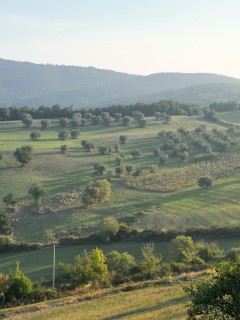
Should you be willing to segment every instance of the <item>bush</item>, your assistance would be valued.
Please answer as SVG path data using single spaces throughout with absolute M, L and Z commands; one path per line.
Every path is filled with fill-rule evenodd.
M 68 131 L 67 130 L 63 130 L 58 133 L 58 138 L 61 140 L 66 140 L 68 137 Z
M 210 177 L 206 176 L 201 178 L 198 180 L 198 186 L 202 188 L 207 188 L 211 186 L 213 182 L 213 179 Z
M 26 276 L 23 274 L 24 273 L 20 270 L 18 262 L 16 268 L 16 269 L 9 277 L 9 285 L 7 290 L 5 294 L 6 300 L 6 302 L 11 302 L 11 304 L 20 304 L 28 299 L 29 294 L 32 292 L 33 285 L 31 280 Z
M 21 147 L 16 149 L 14 153 L 14 158 L 15 156 L 16 160 L 22 164 L 22 168 L 24 166 L 31 161 L 32 157 L 32 154 L 33 150 L 32 146 L 23 146 Z
M 111 184 L 105 179 L 101 180 L 98 180 L 94 182 L 92 181 L 87 185 L 83 193 L 82 198 L 82 202 L 83 202 L 85 206 L 90 206 L 96 203 L 106 202 L 110 200 L 111 194 Z
M 51 123 L 49 120 L 45 119 L 41 120 L 41 128 L 44 129 L 48 129 L 46 128 L 50 127 Z
M 128 141 L 128 140 L 127 136 L 123 135 L 122 134 L 119 138 L 120 143 L 122 144 L 126 144 Z
M 105 172 L 106 174 L 107 169 L 107 165 L 105 165 L 105 164 L 101 162 L 102 163 L 98 163 L 94 165 L 94 170 L 96 170 L 98 174 L 99 173 L 100 175 L 104 175 Z
M 226 256 L 226 258 L 236 262 L 239 259 L 240 255 L 240 248 L 231 248 L 231 249 L 227 251 Z
M 134 149 L 131 153 L 132 157 L 135 159 L 139 158 L 141 154 L 141 151 L 138 149 Z
M 72 130 L 71 130 L 70 134 L 72 139 L 77 139 L 80 133 L 80 131 L 78 129 L 74 130 L 76 129 Z
M 39 132 L 32 132 L 30 135 L 31 139 L 33 140 L 37 140 L 41 137 L 41 133 Z
M 117 177 L 121 177 L 125 172 L 125 167 L 123 166 L 118 166 L 115 168 L 115 172 L 117 176 Z
M 61 145 L 60 147 L 60 151 L 62 154 L 66 154 L 68 150 L 68 148 L 66 144 L 65 145 Z
M 12 222 L 8 212 L 4 210 L 1 210 L 0 213 L 0 234 L 5 235 L 7 235 L 11 233 L 12 231 Z

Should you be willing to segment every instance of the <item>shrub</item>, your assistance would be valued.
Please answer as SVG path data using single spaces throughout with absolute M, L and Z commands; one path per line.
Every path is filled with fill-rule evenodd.
M 119 138 L 120 143 L 122 144 L 126 144 L 128 141 L 128 140 L 127 136 L 123 135 L 122 134 Z
M 118 166 L 115 168 L 115 172 L 118 177 L 121 177 L 125 172 L 125 167 L 123 166 Z
M 22 272 L 19 267 L 19 263 L 17 263 L 16 269 L 9 277 L 9 285 L 7 290 L 5 294 L 6 300 L 6 302 L 10 302 L 14 304 L 20 304 L 26 300 L 27 300 L 28 296 L 32 291 L 33 285 L 31 280 L 26 276 Z
M 138 149 L 134 149 L 131 153 L 132 157 L 135 159 L 139 158 L 141 154 L 141 151 Z
M 46 119 L 42 119 L 41 122 L 41 128 L 44 129 L 48 129 L 46 128 L 50 127 L 51 123 L 50 121 Z
M 83 193 L 82 198 L 82 202 L 86 205 L 84 206 L 89 206 L 94 204 L 97 203 L 105 202 L 109 201 L 109 200 L 111 196 L 111 184 L 105 179 L 101 180 L 98 180 L 94 182 L 92 181 L 87 185 Z
M 68 137 L 68 131 L 67 130 L 63 130 L 58 133 L 58 138 L 61 140 L 66 140 Z
M 210 177 L 206 176 L 201 178 L 198 180 L 198 183 L 199 187 L 203 188 L 207 188 L 211 186 L 213 182 L 213 179 Z
M 68 150 L 68 148 L 66 144 L 65 145 L 61 145 L 60 147 L 60 151 L 62 154 L 66 154 Z
M 30 135 L 31 139 L 33 140 L 37 140 L 41 137 L 41 133 L 39 132 L 32 132 Z

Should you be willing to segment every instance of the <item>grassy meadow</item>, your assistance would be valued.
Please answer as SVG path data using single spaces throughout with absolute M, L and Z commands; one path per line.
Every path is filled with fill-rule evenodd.
M 20 121 L 0 123 L 0 148 L 3 158 L 0 163 L 0 200 L 10 192 L 16 195 L 19 204 L 17 211 L 13 214 L 14 222 L 14 233 L 17 241 L 34 242 L 42 242 L 44 230 L 51 229 L 60 236 L 75 234 L 83 237 L 98 229 L 98 223 L 104 218 L 110 216 L 122 219 L 142 213 L 130 226 L 140 229 L 166 230 L 202 227 L 203 228 L 233 226 L 240 225 L 240 209 L 239 205 L 240 183 L 240 171 L 233 168 L 240 166 L 240 160 L 238 160 L 239 146 L 234 146 L 227 152 L 219 155 L 219 160 L 233 163 L 233 157 L 235 162 L 229 173 L 218 178 L 209 189 L 199 188 L 195 183 L 170 192 L 161 192 L 157 186 L 148 186 L 142 177 L 135 178 L 139 186 L 130 183 L 135 180 L 127 175 L 111 178 L 112 194 L 111 200 L 107 203 L 85 208 L 81 201 L 81 192 L 89 181 L 103 178 L 92 169 L 95 163 L 104 162 L 114 173 L 117 154 L 101 155 L 97 152 L 99 146 L 119 143 L 119 135 L 128 136 L 128 143 L 121 146 L 121 152 L 124 152 L 124 165 L 132 164 L 142 170 L 148 170 L 151 165 L 158 163 L 158 159 L 153 156 L 153 148 L 159 145 L 158 131 L 169 130 L 175 131 L 180 127 L 191 131 L 204 124 L 209 132 L 213 129 L 226 130 L 226 125 L 206 122 L 200 117 L 175 116 L 168 125 L 161 123 L 152 118 L 148 118 L 148 128 L 139 128 L 135 125 L 127 128 L 118 123 L 108 127 L 102 125 L 81 127 L 79 139 L 58 140 L 58 133 L 61 129 L 57 120 L 52 121 L 50 129 L 40 130 L 40 120 L 34 120 L 33 128 L 25 128 Z M 38 312 L 15 315 L 17 319 L 109 319 L 186 319 L 185 294 L 179 285 L 140 289 L 136 291 L 123 292 L 94 300 L 57 308 L 48 305 Z M 52 247 L 34 251 L 0 253 L 0 272 L 9 273 L 15 269 L 16 261 L 20 262 L 21 270 L 33 280 L 42 280 L 51 281 L 52 273 Z M 91 245 L 58 247 L 56 251 L 56 262 L 72 262 L 75 256 L 98 246 L 106 253 L 115 250 L 132 253 L 137 259 L 141 257 L 141 250 L 143 243 L 129 242 L 121 242 L 102 245 L 96 244 Z M 44 214 L 38 214 L 28 193 L 29 188 L 35 182 L 41 182 L 45 188 L 44 205 L 47 209 Z M 163 173 L 170 172 L 174 177 L 176 167 L 185 168 L 193 164 L 193 157 L 186 162 L 170 157 L 168 163 L 159 167 L 156 176 L 160 181 Z M 34 151 L 32 161 L 23 168 L 13 157 L 14 149 L 24 145 L 31 145 Z M 227 250 L 234 247 L 240 247 L 240 235 L 233 235 L 233 237 L 217 239 L 220 248 Z M 157 253 L 168 261 L 175 255 L 170 243 L 155 243 Z M 80 143 L 84 139 L 95 143 L 95 151 L 85 152 Z M 37 130 L 41 132 L 41 138 L 37 141 L 30 140 L 30 133 Z M 140 159 L 133 159 L 131 151 L 136 148 L 141 151 Z M 67 143 L 68 154 L 60 154 L 60 147 Z M 222 120 L 231 122 L 226 113 L 221 115 Z
M 59 319 L 104 320 L 126 319 L 137 320 L 143 319 L 160 320 L 186 320 L 186 310 L 185 306 L 187 299 L 180 285 L 169 285 L 167 286 L 163 286 L 144 288 L 126 292 L 122 292 L 111 294 L 101 297 L 92 300 L 84 296 L 80 296 L 80 302 L 72 304 L 71 302 L 71 298 L 69 298 L 69 303 L 66 301 L 67 306 L 61 306 L 61 301 L 58 300 L 45 303 L 38 304 L 28 310 L 28 307 L 21 307 L 15 310 L 7 310 L 5 313 L 10 316 L 5 319 L 28 320 Z M 94 298 L 93 293 L 91 298 Z
M 218 113 L 218 118 L 225 122 L 230 123 L 237 125 L 239 125 L 240 123 L 240 111 L 238 110 L 234 111 L 232 111 L 220 113 Z

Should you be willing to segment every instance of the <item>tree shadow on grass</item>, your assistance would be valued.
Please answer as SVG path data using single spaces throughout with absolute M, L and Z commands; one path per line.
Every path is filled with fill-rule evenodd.
M 108 317 L 103 318 L 102 320 L 115 320 L 124 318 L 130 316 L 142 314 L 149 312 L 150 312 L 161 309 L 167 308 L 174 305 L 182 303 L 186 301 L 186 297 L 183 297 L 175 299 L 162 303 L 160 303 L 158 304 L 153 306 L 140 309 L 138 309 L 122 313 Z

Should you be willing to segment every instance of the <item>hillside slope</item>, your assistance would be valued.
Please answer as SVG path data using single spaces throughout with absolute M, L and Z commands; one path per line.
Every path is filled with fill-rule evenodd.
M 0 107 L 15 105 L 21 106 L 26 105 L 37 107 L 43 104 L 48 105 L 59 104 L 64 106 L 72 104 L 77 107 L 103 106 L 120 103 L 133 103 L 139 101 L 153 101 L 157 97 L 206 104 L 216 99 L 221 91 L 220 99 L 226 100 L 237 98 L 240 96 L 240 80 L 233 78 L 216 74 L 198 73 L 187 74 L 183 73 L 158 73 L 147 76 L 135 75 L 87 67 L 66 66 L 37 64 L 0 59 Z M 199 85 L 204 85 L 209 92 L 204 95 L 204 88 L 199 87 Z M 218 88 L 217 93 L 214 85 L 218 84 Z M 224 84 L 224 91 L 220 88 Z

